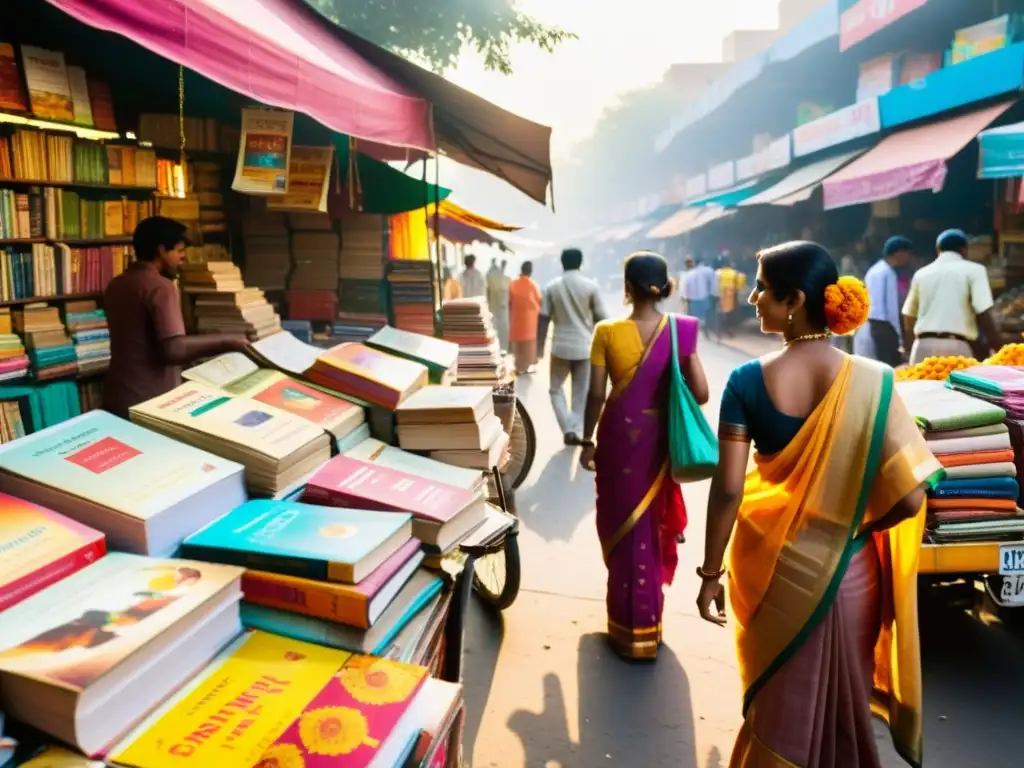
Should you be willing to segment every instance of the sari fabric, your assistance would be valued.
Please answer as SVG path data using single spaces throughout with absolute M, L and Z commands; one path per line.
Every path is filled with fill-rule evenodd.
M 665 316 L 640 358 L 635 360 L 626 374 L 612 380 L 613 388 L 598 425 L 596 455 L 597 527 L 608 571 L 607 609 L 609 634 L 614 648 L 627 658 L 655 658 L 660 643 L 664 585 L 671 583 L 678 563 L 677 538 L 686 526 L 686 512 L 679 485 L 672 481 L 669 466 L 667 423 L 662 414 L 671 380 L 672 349 L 668 322 L 678 322 L 680 355 L 692 355 L 696 349 L 697 322 L 694 318 Z M 608 370 L 619 370 L 622 360 L 608 361 Z M 603 351 L 606 358 L 616 354 L 615 348 Z
M 898 751 L 913 765 L 920 765 L 922 741 L 920 657 L 918 639 L 916 577 L 925 512 L 884 532 L 872 532 L 872 527 L 911 491 L 943 474 L 899 397 L 893 394 L 893 370 L 872 361 L 847 356 L 831 389 L 791 442 L 775 456 L 755 455 L 756 469 L 748 476 L 729 555 L 729 597 L 736 625 L 745 719 L 732 758 L 732 768 L 878 766 L 867 707 L 888 722 Z

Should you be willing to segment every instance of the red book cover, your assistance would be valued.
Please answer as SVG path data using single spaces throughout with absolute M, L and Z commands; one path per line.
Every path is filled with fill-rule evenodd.
M 109 86 L 105 82 L 89 77 L 87 81 L 87 85 L 94 125 L 98 130 L 117 131 L 114 108 Z
M 307 483 L 302 500 L 311 503 L 385 511 L 408 512 L 417 518 L 443 524 L 452 519 L 475 500 L 474 493 L 457 487 L 343 455 L 338 455 L 325 464 Z
M 21 77 L 14 48 L 10 43 L 0 43 L 0 110 L 24 112 L 29 109 L 21 83 Z

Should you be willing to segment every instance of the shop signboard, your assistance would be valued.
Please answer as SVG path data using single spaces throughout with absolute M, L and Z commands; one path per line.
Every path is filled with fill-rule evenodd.
M 1011 18 L 1008 14 L 980 24 L 956 31 L 950 53 L 950 64 L 954 65 L 1008 46 L 1011 39 Z
M 800 157 L 859 138 L 871 135 L 881 130 L 881 122 L 878 99 L 872 98 L 839 110 L 795 129 L 792 134 L 794 156 Z
M 707 193 L 708 187 L 707 174 L 702 174 L 692 177 L 686 180 L 685 185 L 685 200 L 691 200 Z
M 727 188 L 734 185 L 736 181 L 735 164 L 732 160 L 713 167 L 708 171 L 708 187 L 709 191 L 715 191 Z
M 929 0 L 858 0 L 840 15 L 840 51 L 844 51 L 870 37 L 904 16 L 925 6 Z
M 883 95 L 896 86 L 897 82 L 898 57 L 894 54 L 887 54 L 861 64 L 859 72 L 857 92 L 857 102 L 862 101 Z
M 785 167 L 791 163 L 791 142 L 790 135 L 788 134 L 771 142 L 761 150 L 739 160 L 735 164 L 735 178 L 740 181 L 753 178 L 765 173 Z

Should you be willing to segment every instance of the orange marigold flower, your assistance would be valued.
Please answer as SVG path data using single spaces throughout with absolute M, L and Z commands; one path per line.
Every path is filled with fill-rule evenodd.
M 834 333 L 840 335 L 850 334 L 866 322 L 870 306 L 869 295 L 864 284 L 856 278 L 849 276 L 842 276 L 836 284 L 827 286 L 825 292 L 825 314 L 828 328 Z

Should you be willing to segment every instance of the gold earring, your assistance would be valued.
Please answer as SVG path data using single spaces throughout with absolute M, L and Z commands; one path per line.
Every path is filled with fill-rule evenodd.
M 791 315 L 788 316 L 788 321 L 789 325 L 792 325 L 793 323 L 793 316 Z

